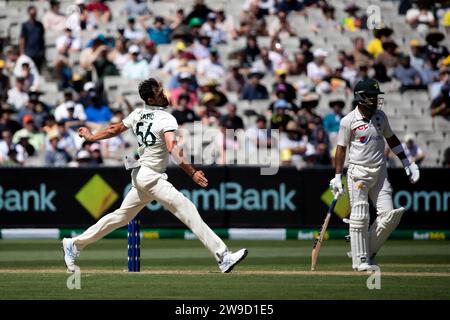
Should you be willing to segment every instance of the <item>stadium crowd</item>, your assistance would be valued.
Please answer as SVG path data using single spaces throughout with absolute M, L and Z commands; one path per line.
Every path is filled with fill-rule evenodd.
M 158 14 L 159 1 L 130 0 L 118 1 L 92 0 L 74 0 L 71 12 L 62 12 L 60 1 L 34 1 L 48 3 L 48 9 L 41 13 L 31 1 L 25 10 L 29 18 L 20 25 L 18 46 L 9 36 L 0 39 L 0 166 L 78 166 L 121 165 L 123 152 L 134 149 L 133 141 L 126 136 L 91 144 L 81 141 L 75 131 L 81 126 L 87 126 L 94 130 L 122 120 L 135 106 L 123 93 L 113 94 L 107 87 L 107 78 L 122 77 L 127 85 L 126 91 L 136 91 L 134 83 L 152 76 L 163 78 L 171 103 L 170 110 L 180 124 L 187 127 L 194 122 L 219 129 L 217 142 L 221 150 L 240 147 L 235 140 L 225 138 L 224 129 L 245 129 L 250 144 L 255 148 L 272 145 L 274 141 L 269 132 L 258 129 L 279 129 L 281 134 L 278 142 L 282 164 L 298 166 L 328 166 L 332 163 L 339 123 L 348 108 L 353 86 L 358 81 L 372 76 L 391 92 L 423 91 L 430 94 L 429 116 L 450 119 L 450 54 L 444 43 L 446 30 L 450 28 L 450 11 L 435 1 L 398 1 L 398 13 L 409 27 L 422 37 L 408 41 L 408 51 L 397 43 L 394 29 L 385 25 L 370 31 L 366 10 L 355 3 L 345 4 L 343 20 L 335 18 L 336 9 L 330 1 L 318 0 L 244 0 L 238 17 L 221 8 L 212 9 L 205 1 L 196 0 L 192 7 L 179 6 L 173 14 L 162 16 Z M 351 40 L 351 45 L 345 50 L 330 51 L 315 43 L 309 35 L 317 36 L 338 33 Z M 406 134 L 404 145 L 411 160 L 420 163 L 426 156 L 423 146 L 418 145 L 414 135 Z M 303 29 L 295 24 L 293 17 L 306 19 L 312 9 L 322 11 L 318 22 Z M 46 90 L 53 81 L 58 85 L 55 92 L 62 93 L 63 100 L 53 105 Z M 321 115 L 315 111 L 322 97 L 344 97 L 328 99 L 329 112 Z M 54 41 L 55 54 L 48 56 L 47 34 L 55 34 Z M 114 1 L 121 3 L 120 18 L 110 8 Z M 243 38 L 243 46 L 227 50 L 227 46 Z M 290 38 L 299 42 L 296 47 L 285 45 Z M 220 156 L 213 163 L 224 164 Z M 105 33 L 106 26 L 116 28 Z M 450 150 L 442 154 L 450 158 Z M 450 159 L 444 159 L 441 163 L 450 163 Z M 269 39 L 263 45 L 260 39 Z M 166 54 L 168 44 L 171 52 Z M 337 63 L 328 63 L 331 58 Z

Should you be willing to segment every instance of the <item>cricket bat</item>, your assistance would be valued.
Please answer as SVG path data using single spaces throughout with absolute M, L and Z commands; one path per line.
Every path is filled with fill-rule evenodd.
M 314 243 L 311 255 L 311 271 L 315 271 L 316 269 L 317 261 L 321 247 L 323 239 L 329 223 L 330 218 L 336 204 L 337 200 L 336 196 L 332 202 L 328 209 L 324 222 L 322 226 L 318 237 L 314 242 Z

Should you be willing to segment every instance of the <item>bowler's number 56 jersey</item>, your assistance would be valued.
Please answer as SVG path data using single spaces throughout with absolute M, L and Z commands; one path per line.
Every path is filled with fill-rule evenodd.
M 377 110 L 370 120 L 364 118 L 357 108 L 341 119 L 340 126 L 338 135 L 337 144 L 348 148 L 349 159 L 348 163 L 368 167 L 377 167 L 381 165 L 385 162 L 385 153 L 384 155 L 385 143 L 384 138 L 389 138 L 393 136 L 386 114 L 382 110 Z
M 178 125 L 176 119 L 169 113 L 158 107 L 146 106 L 143 108 L 136 109 L 123 120 L 123 124 L 128 128 L 132 130 L 136 137 L 139 145 L 138 151 L 139 157 L 140 155 L 139 163 L 156 171 L 162 173 L 164 172 L 168 164 L 169 156 L 164 137 L 165 132 L 174 131 L 178 130 Z

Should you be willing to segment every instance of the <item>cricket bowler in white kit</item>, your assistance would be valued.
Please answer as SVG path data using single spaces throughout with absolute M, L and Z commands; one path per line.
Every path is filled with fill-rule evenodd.
M 411 183 L 416 183 L 420 176 L 418 166 L 414 163 L 410 163 L 397 136 L 392 132 L 386 114 L 378 108 L 384 102 L 378 95 L 384 93 L 380 91 L 378 82 L 372 79 L 358 81 L 354 89 L 355 100 L 357 104 L 356 108 L 341 120 L 335 159 L 336 175 L 330 182 L 330 186 L 335 196 L 341 196 L 344 192 L 342 184 L 342 175 L 347 148 L 349 152 L 347 178 L 351 212 L 349 219 L 345 219 L 349 226 L 352 262 L 352 268 L 356 271 L 372 270 L 376 263 L 374 259 L 376 254 L 392 232 L 398 225 L 405 208 L 394 209 L 392 198 L 392 188 L 388 180 L 385 155 L 385 139 L 392 150 L 401 160 L 407 175 Z M 369 197 L 377 212 L 377 217 L 369 229 Z
M 113 124 L 94 135 L 88 129 L 83 127 L 79 129 L 79 135 L 87 141 L 96 141 L 116 136 L 129 129 L 133 131 L 138 141 L 139 165 L 131 171 L 132 187 L 121 204 L 120 208 L 106 215 L 82 234 L 74 238 L 63 239 L 64 259 L 69 273 L 76 271 L 75 260 L 81 250 L 118 228 L 125 226 L 151 201 L 156 200 L 185 224 L 198 238 L 213 255 L 218 263 L 221 272 L 226 273 L 231 271 L 235 265 L 244 259 L 248 253 L 247 249 L 242 249 L 234 253 L 228 250 L 225 244 L 208 226 L 202 219 L 193 203 L 181 193 L 168 181 L 165 172 L 170 153 L 182 169 L 201 187 L 207 187 L 208 182 L 203 172 L 196 169 L 183 158 L 182 148 L 176 144 L 175 133 L 178 127 L 176 119 L 165 110 L 169 103 L 162 86 L 157 80 L 151 78 L 139 84 L 139 94 L 145 103 L 145 107 L 134 111 L 119 124 Z

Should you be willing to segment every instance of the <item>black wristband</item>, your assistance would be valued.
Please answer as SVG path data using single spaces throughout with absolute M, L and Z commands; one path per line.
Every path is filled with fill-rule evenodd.
M 192 174 L 191 175 L 191 179 L 194 175 L 194 174 L 199 170 L 194 170 Z

